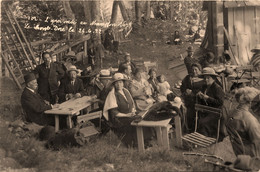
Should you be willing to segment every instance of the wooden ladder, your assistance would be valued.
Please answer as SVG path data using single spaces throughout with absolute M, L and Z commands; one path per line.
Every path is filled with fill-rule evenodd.
M 38 64 L 35 58 L 35 56 L 31 46 L 27 40 L 17 20 L 11 10 L 10 5 L 6 4 L 1 4 L 4 6 L 2 19 L 3 19 L 1 31 L 2 33 L 2 46 L 4 51 L 2 51 L 1 56 L 3 60 L 15 82 L 18 88 L 21 89 L 24 82 L 23 78 L 23 74 L 27 73 L 34 69 L 37 64 Z

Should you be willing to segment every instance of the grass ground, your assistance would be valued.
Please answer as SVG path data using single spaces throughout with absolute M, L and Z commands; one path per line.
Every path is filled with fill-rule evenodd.
M 183 155 L 183 153 L 188 151 L 205 153 L 209 154 L 213 153 L 227 160 L 231 161 L 235 158 L 228 138 L 214 147 L 204 149 L 184 150 L 176 148 L 172 142 L 170 151 L 166 151 L 155 146 L 149 149 L 144 153 L 139 153 L 136 148 L 127 148 L 120 144 L 120 140 L 111 132 L 82 147 L 76 148 L 68 148 L 57 151 L 52 151 L 44 148 L 44 142 L 40 142 L 34 137 L 27 139 L 18 138 L 15 134 L 11 133 L 8 127 L 9 123 L 19 118 L 21 113 L 20 96 L 22 92 L 17 90 L 13 82 L 9 79 L 5 78 L 1 78 L 0 119 L 0 171 L 12 171 L 19 168 L 19 171 L 157 171 L 213 171 L 213 166 L 204 162 L 205 157 Z M 166 75 L 167 79 L 172 86 L 178 80 L 183 78 L 186 74 L 183 69 L 178 73 L 173 69 L 168 69 L 168 65 L 169 59 L 180 54 L 186 55 L 186 48 L 190 45 L 189 41 L 177 46 L 165 44 L 164 36 L 173 33 L 175 29 L 173 24 L 161 23 L 158 21 L 153 21 L 150 29 L 142 27 L 140 32 L 130 35 L 130 42 L 120 44 L 120 51 L 125 52 L 130 52 L 133 59 L 140 59 L 154 61 L 158 61 L 158 73 Z M 105 59 L 106 66 L 111 66 L 118 62 L 116 57 L 111 59 Z M 198 56 L 200 55 L 200 51 L 198 45 L 194 45 Z M 152 46 L 152 40 L 156 40 L 156 45 Z M 156 28 L 160 32 L 155 32 Z

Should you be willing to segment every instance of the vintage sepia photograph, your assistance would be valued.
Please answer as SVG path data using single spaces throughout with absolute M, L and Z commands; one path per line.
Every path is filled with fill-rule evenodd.
M 260 171 L 260 0 L 219 0 L 215 1 L 201 0 L 73 0 L 0 0 L 1 5 L 0 84 L 0 171 L 37 172 L 35 171 L 94 172 L 112 171 L 119 172 L 210 171 Z

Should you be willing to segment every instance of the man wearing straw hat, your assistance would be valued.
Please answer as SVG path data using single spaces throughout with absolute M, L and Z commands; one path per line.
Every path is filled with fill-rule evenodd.
M 197 62 L 197 61 L 193 56 L 194 53 L 193 48 L 192 46 L 189 46 L 187 50 L 188 55 L 184 58 L 184 63 L 186 67 L 188 74 L 191 74 L 192 72 L 192 66 L 191 68 L 192 64 L 193 64 Z
M 217 78 L 218 75 L 216 74 L 214 69 L 210 67 L 205 67 L 207 68 L 203 68 L 202 73 L 200 76 L 205 78 L 204 79 L 206 84 L 202 89 L 203 90 L 197 93 L 198 103 L 201 104 L 216 108 L 222 108 L 224 101 L 225 94 L 222 89 L 220 85 L 215 82 Z M 198 131 L 203 134 L 210 137 L 216 137 L 217 131 L 217 124 L 218 118 L 215 114 L 200 113 L 200 117 Z M 223 140 L 225 136 L 224 129 L 224 118 L 226 117 L 222 117 L 221 122 L 221 126 L 219 136 L 219 141 Z
M 59 102 L 61 103 L 67 100 L 75 97 L 76 98 L 82 97 L 84 94 L 84 90 L 83 83 L 81 79 L 77 78 L 77 74 L 79 73 L 76 67 L 77 66 L 71 65 L 67 70 L 68 77 L 64 78 L 61 82 L 61 84 L 59 88 Z

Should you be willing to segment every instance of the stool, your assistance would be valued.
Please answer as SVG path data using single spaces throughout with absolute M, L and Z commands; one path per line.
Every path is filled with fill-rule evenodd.
M 169 122 L 172 120 L 170 119 L 166 119 L 168 120 L 156 121 L 145 121 L 143 120 L 137 123 L 133 121 L 131 124 L 132 126 L 136 126 L 137 137 L 138 145 L 138 150 L 142 152 L 144 152 L 145 148 L 144 147 L 143 128 L 144 127 L 151 127 L 155 128 L 157 137 L 157 141 L 158 145 L 168 150 L 169 150 L 169 140 L 168 133 L 169 127 L 170 129 Z

